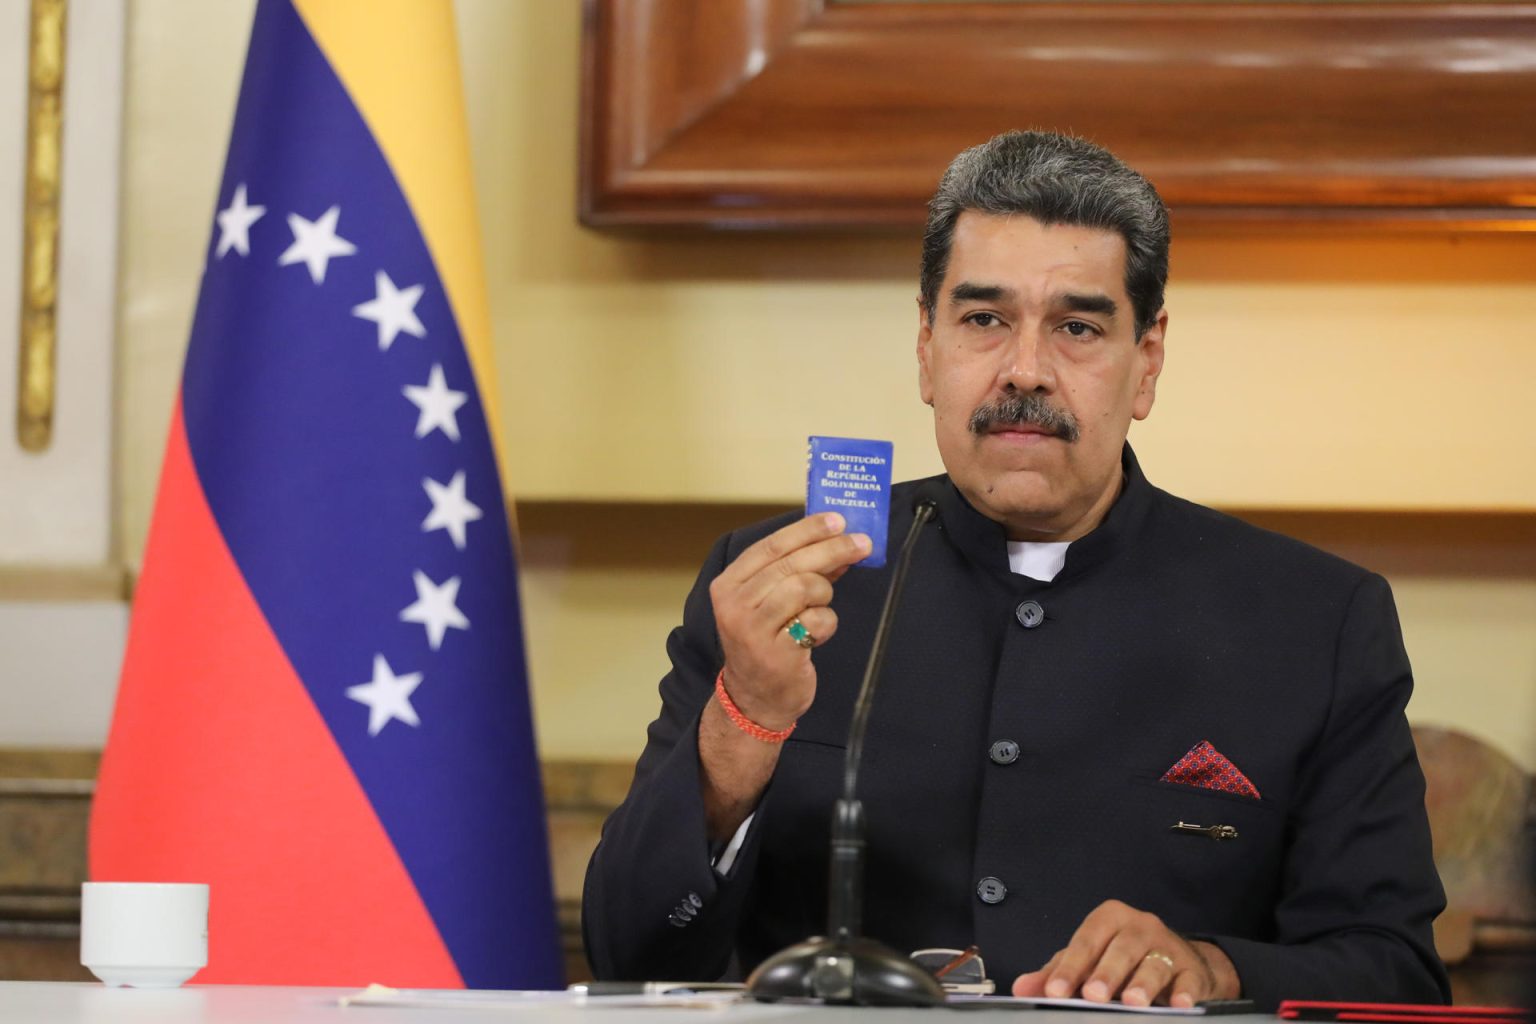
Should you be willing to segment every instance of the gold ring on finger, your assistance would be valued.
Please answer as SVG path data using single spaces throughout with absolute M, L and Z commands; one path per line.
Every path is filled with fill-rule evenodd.
M 807 649 L 815 648 L 817 641 L 815 637 L 801 621 L 799 616 L 795 616 L 785 625 L 784 629 L 795 643 L 802 648 Z
M 1164 953 L 1156 951 L 1151 951 L 1144 955 L 1144 960 L 1156 960 L 1162 963 L 1172 971 L 1175 967 L 1175 962 L 1171 957 Z

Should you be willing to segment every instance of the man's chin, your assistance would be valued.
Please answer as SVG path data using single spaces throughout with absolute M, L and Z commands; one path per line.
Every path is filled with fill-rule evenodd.
M 985 480 L 973 482 L 956 480 L 957 486 L 977 511 L 1008 528 L 1011 536 L 1018 531 L 1050 535 L 1058 530 L 1064 510 L 1049 480 L 1038 470 L 1020 469 L 998 473 Z
M 1033 433 L 1014 434 L 1003 433 L 985 435 L 975 439 L 975 444 L 970 453 L 970 463 L 978 477 L 985 477 L 988 485 L 1021 487 L 1036 494 L 1039 500 L 1045 500 L 1050 491 L 1058 491 L 1069 473 L 1073 458 L 1072 443 L 1052 435 Z

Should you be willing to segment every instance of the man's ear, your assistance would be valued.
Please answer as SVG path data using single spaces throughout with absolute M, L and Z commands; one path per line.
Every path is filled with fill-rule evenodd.
M 1156 320 L 1143 334 L 1137 343 L 1140 377 L 1132 408 L 1133 419 L 1143 420 L 1148 417 L 1155 401 L 1156 385 L 1164 364 L 1166 327 L 1168 322 L 1168 312 L 1164 309 L 1159 311 Z
M 919 316 L 919 327 L 916 350 L 918 364 L 920 396 L 924 403 L 931 406 L 933 402 L 933 390 L 930 367 L 932 336 L 932 327 L 927 309 L 920 295 L 917 300 Z

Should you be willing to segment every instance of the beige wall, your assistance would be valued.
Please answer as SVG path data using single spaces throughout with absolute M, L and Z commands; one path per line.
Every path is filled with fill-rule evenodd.
M 915 238 L 770 236 L 616 237 L 578 228 L 574 215 L 579 6 L 574 0 L 459 0 L 461 35 L 495 322 L 511 490 L 523 499 L 526 617 L 541 741 L 545 755 L 629 758 L 637 752 L 665 663 L 662 644 L 711 534 L 770 505 L 791 506 L 802 491 L 803 436 L 814 431 L 894 438 L 900 476 L 936 471 L 926 412 L 913 387 Z M 1536 236 L 1371 236 L 1272 231 L 1182 238 L 1175 243 L 1168 367 L 1157 412 L 1132 436 L 1154 481 L 1206 503 L 1255 509 L 1514 510 L 1536 516 L 1536 437 L 1521 401 L 1536 376 Z M 119 527 L 128 561 L 140 554 L 238 82 L 251 3 L 187 5 L 176 0 L 135 0 L 130 37 L 121 339 Z M 1413 716 L 1471 728 L 1536 766 L 1536 538 L 1516 529 L 1482 560 L 1458 560 L 1453 537 L 1431 530 L 1356 554 L 1394 580 L 1420 679 Z M 1479 530 L 1475 516 L 1444 519 L 1461 532 Z

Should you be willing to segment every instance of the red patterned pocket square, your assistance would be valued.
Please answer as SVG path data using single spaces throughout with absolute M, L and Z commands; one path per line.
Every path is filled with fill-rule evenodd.
M 1235 765 L 1213 747 L 1209 741 L 1203 740 L 1186 754 L 1161 777 L 1160 781 L 1176 783 L 1221 791 L 1256 799 L 1260 798 L 1260 792 Z

